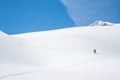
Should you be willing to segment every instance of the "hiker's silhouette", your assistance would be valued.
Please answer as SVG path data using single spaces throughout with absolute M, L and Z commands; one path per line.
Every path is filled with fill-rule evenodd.
M 94 49 L 94 54 L 96 54 L 96 49 Z

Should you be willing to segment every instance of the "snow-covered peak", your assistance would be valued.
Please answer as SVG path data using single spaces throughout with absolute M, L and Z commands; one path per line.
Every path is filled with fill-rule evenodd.
M 92 26 L 112 26 L 116 24 L 108 22 L 102 21 L 96 21 L 91 24 L 89 25 Z

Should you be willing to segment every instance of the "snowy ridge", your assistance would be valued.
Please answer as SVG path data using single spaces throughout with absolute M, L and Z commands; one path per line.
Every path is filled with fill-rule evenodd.
M 114 26 L 116 24 L 113 23 L 101 21 L 96 21 L 93 23 L 89 25 L 92 26 Z
M 64 29 L 50 31 L 42 32 L 37 32 L 26 34 L 15 35 L 16 37 L 24 39 L 29 45 L 35 46 L 39 46 L 52 48 L 63 49 L 63 50 L 65 49 L 72 50 L 76 49 L 77 51 L 81 49 L 82 50 L 83 50 L 87 51 L 89 46 L 89 49 L 98 48 L 96 47 L 100 45 L 104 47 L 104 45 L 106 46 L 112 44 L 111 40 L 112 41 L 114 41 L 113 45 L 114 44 L 115 46 L 115 42 L 117 46 L 119 41 L 118 39 L 119 39 L 118 35 L 119 33 L 119 29 L 120 27 L 118 26 L 109 27 L 105 26 L 107 27 L 80 27 Z M 99 44 L 99 42 L 105 43 L 102 45 L 103 44 Z M 94 43 L 97 42 L 98 42 L 98 43 Z M 80 49 L 78 49 L 79 47 Z M 109 53 L 108 51 L 107 53 Z

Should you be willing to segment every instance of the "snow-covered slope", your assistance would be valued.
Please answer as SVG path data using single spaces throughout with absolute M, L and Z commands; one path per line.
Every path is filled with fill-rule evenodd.
M 100 26 L 102 27 L 80 27 L 65 29 L 51 31 L 41 32 L 25 33 L 27 34 L 14 35 L 14 36 L 24 39 L 29 45 L 34 46 L 42 47 L 47 48 L 51 48 L 61 50 L 73 51 L 80 52 L 88 53 L 92 52 L 93 49 L 97 49 L 98 53 L 114 53 L 114 54 L 118 52 L 119 50 L 120 45 L 118 44 L 120 39 L 120 35 L 119 37 L 120 31 L 120 27 L 118 26 L 104 27 Z
M 46 80 L 97 80 L 119 80 L 120 70 L 119 68 L 120 66 L 120 26 L 118 25 L 116 25 L 108 27 L 108 26 L 85 27 L 81 27 L 69 28 L 57 30 L 38 32 L 27 33 L 15 35 L 8 35 L 0 31 L 0 73 L 0 79 L 9 80 L 41 80 L 39 79 Z M 97 54 L 94 54 L 93 51 L 95 49 L 97 50 Z
M 24 41 L 24 40 L 14 37 L 11 36 L 4 33 L 5 32 L 0 31 L 0 62 L 5 63 L 14 63 L 12 62 L 17 63 L 23 63 L 26 61 L 24 59 L 28 58 L 25 56 L 28 51 L 26 47 L 26 45 Z

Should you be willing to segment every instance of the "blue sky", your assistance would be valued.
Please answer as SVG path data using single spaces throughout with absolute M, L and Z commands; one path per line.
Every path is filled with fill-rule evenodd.
M 0 30 L 1 30 L 9 34 L 14 34 L 30 32 L 47 30 L 63 28 L 70 27 L 87 25 L 97 20 L 101 20 L 113 22 L 118 23 L 120 22 L 120 12 L 119 7 L 120 9 L 120 1 L 118 0 L 0 0 Z
M 62 0 L 62 1 L 68 10 L 69 12 L 69 14 L 73 20 L 75 22 L 76 26 L 83 25 L 88 25 L 97 20 L 101 20 L 115 23 L 120 23 L 120 0 Z

